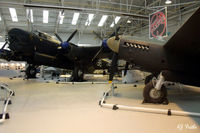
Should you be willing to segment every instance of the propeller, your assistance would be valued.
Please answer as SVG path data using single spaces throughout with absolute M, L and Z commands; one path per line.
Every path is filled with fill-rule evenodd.
M 2 46 L 1 50 L 3 50 L 8 43 L 7 40 L 3 46 Z
M 76 47 L 78 47 L 78 46 L 71 43 L 69 43 L 74 36 L 77 32 L 79 30 L 76 29 L 69 37 L 66 42 L 65 40 L 64 43 L 60 36 L 56 33 L 54 33 L 57 38 L 61 43 L 61 47 L 64 49 L 69 49 L 70 47 L 70 45 L 72 45 Z
M 5 44 L 1 47 L 0 52 L 0 58 L 1 58 L 5 59 L 9 61 L 10 59 L 11 52 L 3 48 L 5 48 L 5 47 L 8 43 L 8 36 L 6 36 L 5 40 Z
M 72 41 L 71 40 L 77 32 L 79 30 L 76 29 L 70 36 L 67 40 L 66 42 Z
M 124 75 L 125 76 L 126 76 L 129 64 L 129 62 L 126 62 L 125 66 Z
M 64 42 L 63 41 L 60 36 L 56 33 L 54 33 L 57 38 L 60 42 Z
M 93 30 L 93 34 L 95 34 L 99 39 L 103 41 L 103 39 L 99 34 L 94 31 Z
M 114 75 L 118 70 L 118 53 L 114 52 L 113 51 L 112 63 L 111 61 L 110 71 L 109 78 L 109 82 L 112 82 Z M 115 35 L 115 40 L 119 40 L 120 39 L 117 33 Z
M 114 76 L 115 72 L 118 71 L 118 54 L 116 53 L 114 53 L 112 59 L 110 70 L 109 79 L 109 81 L 112 81 Z
M 93 32 L 98 38 L 102 40 L 102 44 L 99 50 L 94 56 L 92 59 L 92 62 L 94 62 L 94 61 L 100 54 L 104 49 L 104 48 L 108 48 L 107 45 L 107 39 L 103 40 L 103 38 L 98 34 L 94 31 Z M 118 27 L 117 28 L 110 36 L 109 34 L 109 38 L 113 37 L 114 36 L 118 37 L 118 39 L 119 41 L 118 32 L 120 28 L 120 26 Z
M 2 51 L 8 43 L 8 36 L 6 34 L 5 43 L 1 48 Z
M 76 29 L 69 37 L 66 42 L 70 42 L 71 40 L 77 32 L 79 30 Z M 54 33 L 57 38 L 60 42 L 64 42 L 63 41 L 60 36 L 56 33 Z
M 114 36 L 116 36 L 116 35 L 120 29 L 120 26 L 118 26 L 115 30 L 109 37 L 110 38 Z

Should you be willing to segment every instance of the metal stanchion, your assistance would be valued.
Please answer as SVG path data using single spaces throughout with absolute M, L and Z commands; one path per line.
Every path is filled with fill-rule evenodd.
M 7 112 L 7 108 L 10 103 L 11 105 L 11 97 L 15 95 L 14 91 L 7 87 L 9 85 L 3 84 L 1 86 L 0 84 L 1 89 L 5 91 L 5 97 L 4 106 L 1 114 L 0 115 L 0 123 L 3 123 L 5 120 L 10 118 L 8 113 Z M 7 96 L 7 92 L 9 95 L 10 96 Z
M 112 84 L 110 89 L 108 91 L 104 92 L 102 99 L 99 101 L 99 105 L 102 107 L 110 108 L 114 110 L 120 109 L 124 110 L 128 110 L 142 112 L 151 113 L 160 114 L 164 114 L 169 116 L 173 115 L 180 116 L 187 116 L 200 117 L 200 113 L 194 112 L 181 111 L 169 109 L 164 109 L 150 108 L 144 107 L 130 106 L 114 104 L 106 103 L 106 101 L 105 101 L 110 92 L 114 93 L 114 84 Z

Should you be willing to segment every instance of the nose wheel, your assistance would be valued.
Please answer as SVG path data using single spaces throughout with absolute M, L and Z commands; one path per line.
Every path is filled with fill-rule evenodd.
M 167 104 L 168 104 L 167 95 L 167 90 L 163 83 L 164 83 L 164 77 L 162 75 L 162 73 L 161 73 L 158 78 L 157 80 L 153 80 L 149 81 L 150 82 L 146 84 L 143 91 L 143 95 L 144 99 L 143 103 L 157 103 L 162 104 L 160 103 Z
M 167 91 L 165 87 L 163 85 L 160 90 L 158 90 L 155 88 L 154 87 L 152 81 L 145 85 L 143 92 L 144 102 L 145 103 L 164 103 L 167 99 L 166 100 L 167 95 Z

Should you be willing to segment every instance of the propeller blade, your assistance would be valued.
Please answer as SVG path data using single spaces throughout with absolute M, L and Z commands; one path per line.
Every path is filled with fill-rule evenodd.
M 118 26 L 116 30 L 115 28 L 115 30 L 109 37 L 109 38 L 115 36 L 116 36 L 116 32 L 117 34 L 120 29 L 120 25 L 119 28 Z
M 70 36 L 67 40 L 68 43 L 74 36 L 78 30 L 76 29 Z
M 7 40 L 4 45 L 3 45 L 1 49 L 4 49 L 5 45 L 6 47 L 7 42 Z
M 93 30 L 93 34 L 95 34 L 100 40 L 104 40 L 103 39 L 99 34 L 94 31 Z
M 60 42 L 64 42 L 63 41 L 57 33 L 54 33 L 57 38 Z
M 112 59 L 110 70 L 109 81 L 112 81 L 114 76 L 115 72 L 117 72 L 118 62 L 118 54 L 116 53 L 114 53 Z
M 126 62 L 125 66 L 124 75 L 125 76 L 126 76 L 129 64 L 129 62 Z
M 103 46 L 101 46 L 99 50 L 92 59 L 92 62 L 95 60 L 102 51 L 103 50 Z

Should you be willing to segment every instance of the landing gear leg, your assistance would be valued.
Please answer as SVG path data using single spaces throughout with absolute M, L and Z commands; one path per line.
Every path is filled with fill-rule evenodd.
M 152 74 L 150 75 L 148 75 L 145 79 L 144 84 L 145 82 L 145 86 L 147 84 L 153 79 L 154 75 Z
M 164 79 L 165 81 L 163 74 L 162 76 L 162 72 L 161 72 L 158 77 L 157 79 L 154 79 L 150 81 L 150 82 L 146 84 L 143 91 L 143 95 L 144 99 L 143 103 L 159 103 L 168 104 L 168 101 L 166 97 L 167 97 L 167 92 L 166 88 L 163 83 L 164 83 Z
M 26 72 L 26 77 L 27 79 L 32 78 L 36 78 L 36 68 L 33 64 L 29 64 L 27 68 L 26 67 L 26 71 L 25 74 Z
M 71 81 L 82 82 L 84 79 L 83 80 L 84 76 L 84 71 L 78 67 L 75 67 L 74 69 L 71 77 Z

